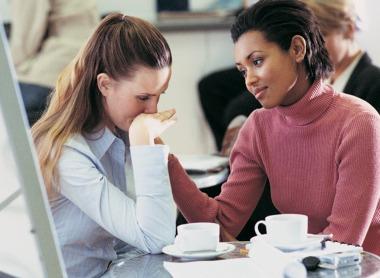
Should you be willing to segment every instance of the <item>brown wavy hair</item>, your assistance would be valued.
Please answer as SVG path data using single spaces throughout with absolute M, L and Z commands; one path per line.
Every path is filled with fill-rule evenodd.
M 117 13 L 113 13 L 104 18 L 74 60 L 63 70 L 58 79 L 48 107 L 43 115 L 32 128 L 32 133 L 38 156 L 40 166 L 47 190 L 50 196 L 54 187 L 58 186 L 59 177 L 57 167 L 65 142 L 76 133 L 93 132 L 96 127 L 102 126 L 104 115 L 102 96 L 97 85 L 97 74 L 105 73 L 115 80 L 132 77 L 139 66 L 143 66 L 158 69 L 171 66 L 172 60 L 171 52 L 166 40 L 158 30 L 151 24 L 141 19 Z

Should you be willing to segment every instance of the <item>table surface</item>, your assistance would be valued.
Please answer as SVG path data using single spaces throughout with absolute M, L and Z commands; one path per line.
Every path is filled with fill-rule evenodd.
M 163 266 L 163 261 L 178 262 L 184 261 L 182 259 L 163 254 L 158 255 L 143 255 L 130 259 L 120 260 L 112 266 L 112 268 L 102 277 L 141 277 L 162 278 L 171 277 L 171 275 L 167 272 Z M 318 277 L 338 278 L 339 277 L 345 278 L 354 277 L 380 277 L 380 257 L 366 252 L 363 252 L 363 260 L 361 264 L 357 266 L 343 268 L 336 270 L 319 269 L 313 272 L 308 271 L 308 276 L 313 278 Z M 227 254 L 221 256 L 216 259 L 220 260 L 223 259 L 240 258 L 245 257 L 240 252 L 247 242 L 231 242 L 236 246 L 235 250 Z

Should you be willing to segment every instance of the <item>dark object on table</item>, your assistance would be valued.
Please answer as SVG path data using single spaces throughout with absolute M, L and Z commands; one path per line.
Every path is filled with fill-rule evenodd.
M 305 257 L 302 261 L 303 265 L 305 266 L 308 271 L 315 271 L 318 267 L 320 263 L 320 259 L 318 257 L 312 256 L 307 256 L 309 257 Z

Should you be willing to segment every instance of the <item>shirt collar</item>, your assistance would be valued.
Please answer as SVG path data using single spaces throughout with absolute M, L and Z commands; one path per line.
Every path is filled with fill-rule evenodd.
M 103 128 L 98 131 L 90 133 L 85 133 L 84 136 L 91 150 L 98 159 L 101 159 L 117 138 L 106 126 L 105 128 Z
M 314 121 L 320 117 L 328 108 L 333 101 L 334 91 L 331 86 L 325 85 L 321 79 L 314 82 L 307 92 L 300 100 L 293 104 L 289 106 L 279 106 L 275 108 L 278 113 L 283 116 L 286 121 L 290 124 L 300 126 L 306 125 Z
M 92 157 L 94 156 L 100 160 L 116 141 L 126 146 L 129 146 L 129 138 L 128 133 L 120 130 L 118 130 L 118 136 L 112 133 L 111 130 L 105 127 L 95 132 L 85 133 L 81 134 L 79 133 L 75 134 L 69 138 L 65 145 L 75 149 L 79 150 L 87 155 Z

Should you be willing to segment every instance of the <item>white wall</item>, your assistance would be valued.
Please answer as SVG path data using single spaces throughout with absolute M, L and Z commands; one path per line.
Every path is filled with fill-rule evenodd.
M 178 122 L 166 132 L 163 136 L 164 141 L 170 146 L 172 152 L 189 154 L 194 153 L 210 153 L 215 152 L 215 148 L 214 141 L 200 106 L 197 89 L 197 84 L 201 77 L 213 71 L 226 67 L 230 67 L 233 65 L 232 52 L 233 47 L 228 30 L 223 30 L 219 31 L 163 32 L 172 50 L 173 60 L 173 72 L 169 87 L 166 94 L 161 98 L 159 107 L 163 109 L 168 108 L 176 108 L 177 112 Z
M 153 22 L 156 18 L 156 0 L 97 0 L 98 5 L 100 13 L 104 14 L 109 12 L 118 11 L 125 13 L 129 15 L 137 16 L 149 21 Z
M 9 2 L 11 0 L 0 0 L 0 18 L 5 21 L 9 21 L 10 19 Z

